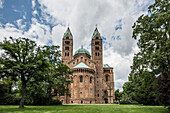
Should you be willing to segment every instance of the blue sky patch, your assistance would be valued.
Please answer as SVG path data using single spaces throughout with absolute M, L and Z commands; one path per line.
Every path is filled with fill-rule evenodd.
M 5 0 L 3 6 L 4 7 L 0 9 L 0 15 L 1 13 L 0 19 L 0 23 L 3 24 L 10 23 L 14 25 L 15 25 L 16 28 L 18 28 L 18 26 L 16 22 L 16 20 L 21 19 L 22 19 L 22 21 L 27 23 L 26 26 L 28 30 L 30 23 L 31 25 L 32 11 L 32 7 L 31 9 L 32 4 L 31 0 L 12 0 L 12 3 L 11 0 Z

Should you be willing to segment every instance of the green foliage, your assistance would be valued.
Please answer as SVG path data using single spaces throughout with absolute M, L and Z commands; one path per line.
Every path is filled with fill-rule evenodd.
M 133 28 L 133 34 L 132 38 L 137 39 L 138 39 L 138 43 L 137 44 L 140 50 L 134 57 L 133 61 L 133 65 L 131 67 L 131 72 L 129 78 L 129 85 L 124 86 L 125 92 L 132 97 L 133 100 L 137 100 L 139 103 L 146 104 L 158 104 L 156 100 L 156 95 L 158 95 L 158 100 L 164 104 L 165 106 L 170 105 L 170 100 L 169 96 L 170 92 L 168 85 L 169 84 L 170 84 L 169 78 L 170 64 L 169 59 L 170 61 L 170 53 L 169 49 L 170 41 L 169 37 L 170 31 L 170 22 L 169 24 L 170 16 L 170 8 L 169 1 L 167 0 L 155 0 L 155 3 L 148 8 L 148 15 L 141 15 L 138 19 L 134 24 L 132 28 Z M 158 79 L 157 85 L 156 86 L 155 79 L 158 78 L 165 78 L 163 79 Z M 158 94 L 156 91 L 155 93 L 155 88 L 158 88 Z M 164 72 L 165 73 L 169 74 L 164 76 Z M 164 98 L 164 102 L 160 100 Z M 164 81 L 166 84 L 162 82 L 160 81 Z M 167 90 L 162 90 L 162 89 L 166 89 Z
M 20 98 L 17 98 L 19 97 L 15 95 L 18 93 L 17 90 L 12 91 L 11 86 L 11 84 L 7 84 L 6 81 L 1 81 L 0 84 L 0 104 L 6 105 L 4 104 L 10 105 L 8 104 L 12 105 L 16 105 L 19 104 Z
M 124 92 L 119 92 L 119 90 L 118 88 L 115 92 L 115 100 L 120 102 L 120 100 L 122 96 L 122 93 Z
M 120 104 L 131 104 L 132 102 L 132 97 L 128 95 L 125 93 L 124 95 L 123 93 L 121 99 Z
M 68 87 L 70 76 L 72 73 L 69 68 L 65 65 L 63 65 L 61 60 L 60 58 L 61 54 L 59 48 L 59 46 L 45 46 L 43 47 L 37 46 L 35 42 L 31 40 L 26 38 L 22 38 L 14 39 L 10 36 L 10 40 L 5 39 L 4 41 L 0 43 L 0 48 L 5 51 L 0 59 L 0 78 L 6 79 L 5 78 L 9 79 L 9 77 L 11 81 L 15 81 L 15 85 L 19 88 L 21 96 L 22 96 L 20 103 L 20 108 L 24 108 L 24 99 L 26 103 L 26 104 L 30 104 L 37 105 L 37 104 L 42 105 L 56 104 L 60 104 L 59 100 L 53 100 L 52 89 L 55 89 L 58 94 L 64 93 L 68 96 L 70 96 L 69 92 Z M 57 94 L 53 95 L 56 96 Z
M 26 38 L 21 38 L 15 39 L 11 37 L 9 38 L 11 39 L 7 40 L 6 37 L 4 41 L 0 43 L 0 46 L 1 50 L 4 50 L 4 52 L 0 58 L 0 63 L 1 67 L 0 74 L 0 78 L 9 77 L 11 77 L 11 80 L 16 81 L 21 81 L 21 93 L 22 97 L 20 103 L 20 108 L 23 108 L 24 106 L 24 99 L 26 92 L 26 86 L 29 81 L 32 80 L 36 82 L 37 81 L 42 81 L 47 77 L 42 74 L 48 70 L 48 68 L 49 64 L 43 55 L 40 49 L 40 47 L 37 47 L 36 43 L 33 41 Z

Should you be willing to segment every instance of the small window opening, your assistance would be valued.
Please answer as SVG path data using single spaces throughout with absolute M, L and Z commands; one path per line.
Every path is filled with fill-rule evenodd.
M 80 76 L 80 82 L 83 82 L 83 78 L 84 77 Z
M 66 39 L 69 39 L 69 37 L 66 37 Z
M 95 47 L 95 50 L 99 50 L 99 47 Z
M 99 37 L 96 37 L 96 39 L 99 39 Z
M 96 40 L 95 45 L 99 45 L 99 41 L 97 41 Z
M 71 83 L 73 83 L 73 77 L 71 77 Z
M 90 83 L 92 83 L 92 77 L 90 77 Z
M 65 47 L 65 50 L 69 50 L 69 47 Z
M 106 83 L 108 80 L 108 75 L 106 75 Z
M 97 52 L 95 54 L 97 57 Z
M 70 41 L 65 41 L 65 44 L 70 44 Z
M 83 101 L 81 101 L 81 104 L 83 104 Z

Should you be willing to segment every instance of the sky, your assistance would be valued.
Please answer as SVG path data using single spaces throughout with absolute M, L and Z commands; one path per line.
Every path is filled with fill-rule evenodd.
M 97 27 L 102 37 L 103 41 L 103 63 L 109 65 L 114 68 L 114 73 L 115 89 L 121 90 L 124 83 L 128 81 L 128 76 L 130 72 L 130 66 L 132 65 L 133 59 L 134 54 L 138 52 L 137 41 L 132 38 L 132 33 L 133 31 L 132 26 L 139 16 L 143 14 L 147 15 L 148 14 L 147 10 L 149 5 L 153 4 L 155 0 L 0 0 L 0 41 L 3 41 L 4 37 L 10 38 L 8 37 L 12 36 L 13 38 L 24 37 L 34 40 L 39 45 L 59 45 L 61 48 L 62 42 L 62 38 L 68 26 L 73 34 L 73 53 L 82 46 L 91 53 L 91 42 L 92 36 L 97 24 Z

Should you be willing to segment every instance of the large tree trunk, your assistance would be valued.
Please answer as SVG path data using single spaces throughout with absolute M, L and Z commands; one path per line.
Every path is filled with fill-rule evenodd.
M 24 108 L 24 100 L 26 92 L 26 84 L 25 77 L 23 76 L 21 76 L 22 86 L 22 98 L 21 99 L 19 108 Z

